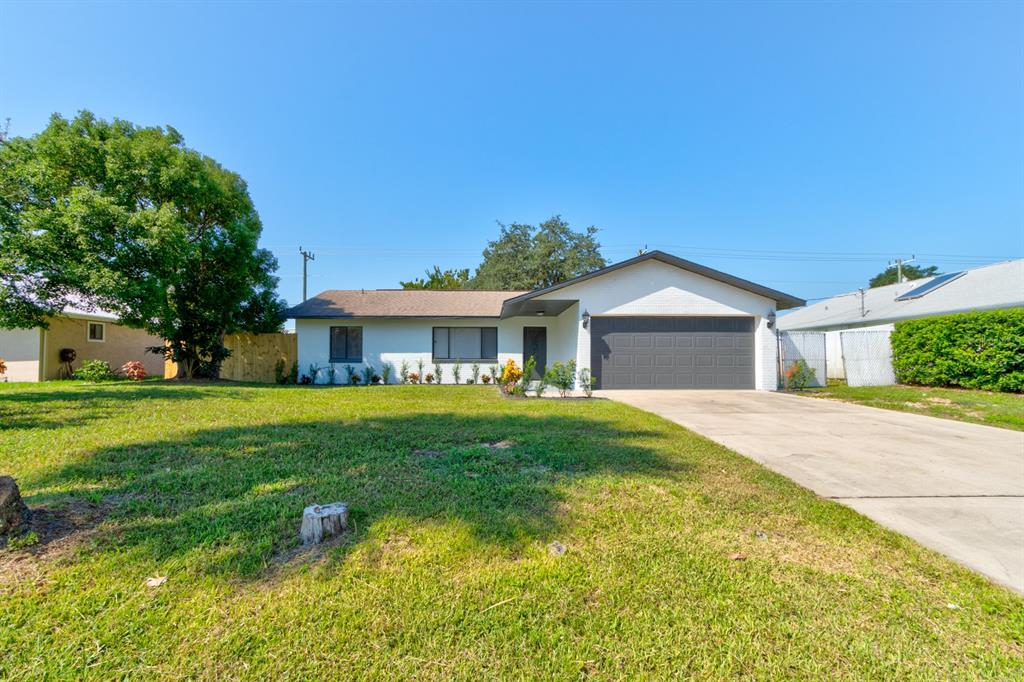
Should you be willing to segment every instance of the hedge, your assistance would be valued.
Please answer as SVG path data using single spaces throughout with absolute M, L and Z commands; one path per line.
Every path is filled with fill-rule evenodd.
M 1024 307 L 1005 310 L 967 313 L 897 322 L 891 337 L 893 364 L 897 379 L 901 383 L 931 386 L 952 386 L 1008 392 L 1024 392 Z

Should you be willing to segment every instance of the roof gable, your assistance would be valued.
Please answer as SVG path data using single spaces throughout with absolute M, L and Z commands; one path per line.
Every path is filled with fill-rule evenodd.
M 775 301 L 778 309 L 784 309 L 805 305 L 805 301 L 784 293 L 672 255 L 664 252 L 655 250 L 560 283 L 541 289 L 522 294 L 506 301 L 503 309 L 514 308 L 526 301 L 644 262 L 655 260 L 764 297 Z

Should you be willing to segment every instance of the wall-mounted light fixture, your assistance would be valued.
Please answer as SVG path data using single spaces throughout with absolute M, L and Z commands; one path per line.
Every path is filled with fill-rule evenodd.
M 582 327 L 587 330 L 591 316 L 589 312 L 585 309 L 581 316 L 582 322 Z
M 776 314 L 774 310 L 773 310 L 768 313 L 767 318 L 767 325 L 768 329 L 774 329 L 776 321 Z
M 535 312 L 536 316 L 543 316 L 545 315 L 545 311 L 541 310 L 539 310 Z

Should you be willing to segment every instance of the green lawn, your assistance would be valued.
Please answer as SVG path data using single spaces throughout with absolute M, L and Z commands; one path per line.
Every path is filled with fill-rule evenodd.
M 974 390 L 909 386 L 890 386 L 850 387 L 843 384 L 831 384 L 826 388 L 805 390 L 802 395 L 840 400 L 875 407 L 909 412 L 1024 431 L 1024 395 Z
M 324 388 L 170 384 L 0 385 L 0 472 L 16 475 L 35 513 L 42 541 L 28 550 L 0 550 L 0 679 L 16 678 L 465 678 L 694 677 L 898 679 L 1021 678 L 1024 674 L 1024 599 L 830 501 L 826 501 L 728 450 L 652 415 L 610 401 L 507 401 L 483 386 Z M 295 547 L 301 509 L 309 503 L 348 501 L 355 528 L 341 540 L 313 552 Z M 548 551 L 553 540 L 568 548 L 561 556 Z M 168 577 L 161 587 L 143 585 L 154 576 Z

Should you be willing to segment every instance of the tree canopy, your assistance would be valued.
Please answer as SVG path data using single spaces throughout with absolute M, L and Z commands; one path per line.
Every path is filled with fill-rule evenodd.
M 596 238 L 597 228 L 591 226 L 580 232 L 574 231 L 560 216 L 556 215 L 537 226 L 519 223 L 501 224 L 499 238 L 489 242 L 482 255 L 483 259 L 472 278 L 468 277 L 468 270 L 442 270 L 437 266 L 426 272 L 427 278 L 401 283 L 404 288 L 525 290 L 541 288 L 603 268 L 607 263 L 600 253 L 600 245 Z
M 256 245 L 263 227 L 242 178 L 185 145 L 182 137 L 174 128 L 138 127 L 124 120 L 103 121 L 84 111 L 70 121 L 54 114 L 45 130 L 32 138 L 16 138 L 0 146 L 0 327 L 46 326 L 48 317 L 59 314 L 66 306 L 101 307 L 115 313 L 125 325 L 142 328 L 167 340 L 170 355 L 190 375 L 215 375 L 227 353 L 221 340 L 228 331 L 271 331 L 280 327 L 283 304 L 276 294 L 276 258 Z
M 425 278 L 416 278 L 412 280 L 399 282 L 404 289 L 456 290 L 470 288 L 471 281 L 469 268 L 457 270 L 449 269 L 442 271 L 439 266 L 434 265 L 433 270 L 425 270 Z
M 905 280 L 914 280 L 932 276 L 936 274 L 938 270 L 937 266 L 918 267 L 912 264 L 904 264 L 902 267 L 902 273 Z M 870 279 L 869 284 L 869 288 L 874 288 L 897 283 L 898 273 L 898 266 L 892 265 Z

